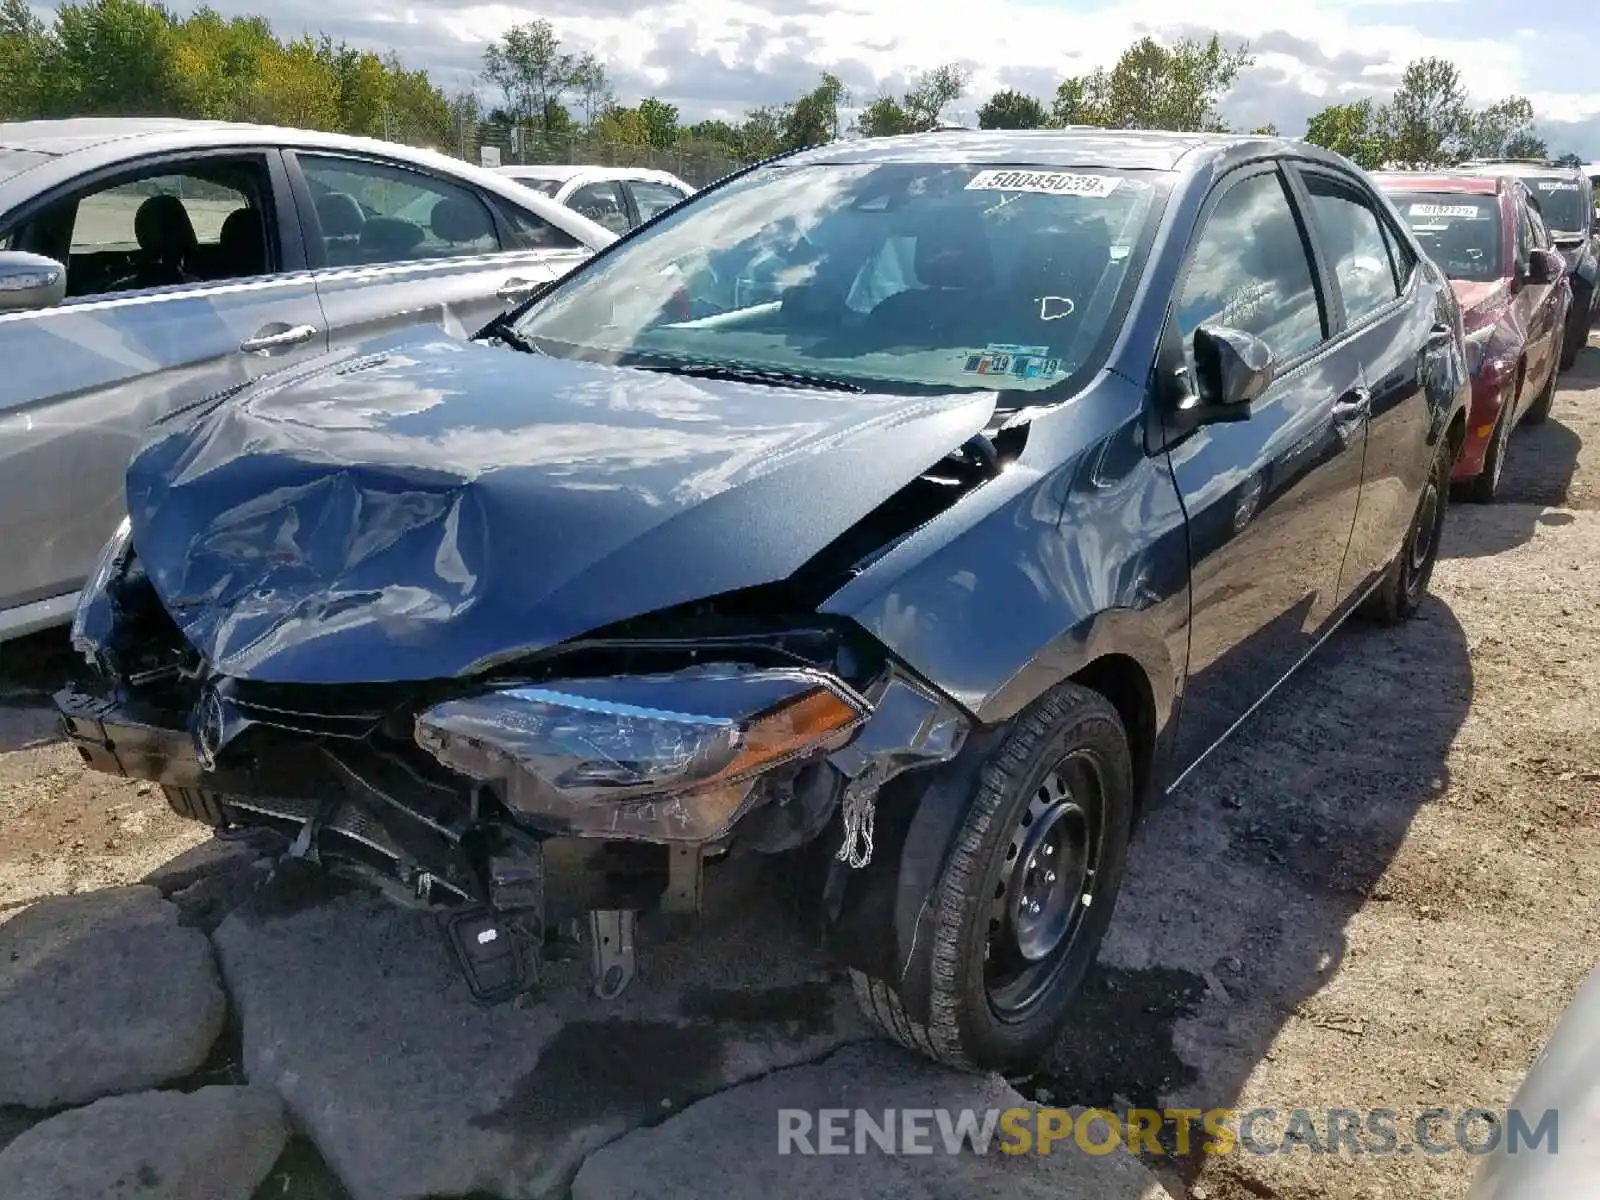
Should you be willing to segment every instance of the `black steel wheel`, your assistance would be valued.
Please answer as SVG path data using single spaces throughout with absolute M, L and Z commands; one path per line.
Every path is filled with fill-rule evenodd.
M 1426 596 L 1441 542 L 1448 500 L 1451 469 L 1456 451 L 1448 438 L 1443 437 L 1420 494 L 1413 519 L 1399 554 L 1364 607 L 1364 613 L 1381 621 L 1396 623 L 1409 619 L 1417 612 Z
M 1065 682 L 1018 715 L 1011 731 L 983 768 L 982 780 L 934 893 L 936 921 L 929 980 L 930 1020 L 913 1021 L 892 986 L 858 973 L 854 985 L 864 1013 L 891 1037 L 943 1063 L 967 1069 L 990 1070 L 1026 1065 L 1045 1053 L 1063 1031 L 1071 1004 L 1108 928 L 1123 872 L 1134 809 L 1131 757 L 1126 733 L 1115 708 L 1099 693 Z

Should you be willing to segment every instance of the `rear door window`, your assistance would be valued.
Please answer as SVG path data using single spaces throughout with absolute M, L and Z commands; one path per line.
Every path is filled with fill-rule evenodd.
M 619 184 L 612 181 L 602 181 L 585 185 L 576 189 L 566 201 L 568 207 L 619 235 L 628 232 L 629 226 L 626 203 Z
M 490 208 L 473 189 L 428 173 L 366 160 L 346 159 L 299 153 L 296 157 L 313 197 L 328 266 L 354 266 L 484 255 L 502 250 Z
M 657 213 L 678 203 L 684 198 L 684 193 L 676 188 L 659 182 L 652 181 L 632 180 L 628 185 L 631 192 L 637 209 L 640 222 L 648 221 Z
M 1304 177 L 1323 253 L 1334 272 L 1349 323 L 1354 324 L 1398 299 L 1398 283 L 1380 218 L 1369 200 L 1351 184 L 1320 173 L 1306 173 Z

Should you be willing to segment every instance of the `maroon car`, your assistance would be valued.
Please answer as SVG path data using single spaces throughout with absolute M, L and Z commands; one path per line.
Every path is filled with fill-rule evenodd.
M 1456 174 L 1382 173 L 1374 176 L 1418 237 L 1427 253 L 1451 280 L 1462 310 L 1474 387 L 1468 435 L 1454 468 L 1453 480 L 1469 499 L 1489 503 L 1497 491 L 1511 433 L 1518 421 L 1540 422 L 1548 415 L 1555 387 L 1571 293 L 1561 256 L 1554 247 L 1536 202 L 1522 182 L 1507 176 Z

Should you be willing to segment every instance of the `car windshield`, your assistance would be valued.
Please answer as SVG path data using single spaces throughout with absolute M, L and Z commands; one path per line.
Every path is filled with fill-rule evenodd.
M 0 182 L 47 161 L 50 155 L 38 152 L 0 147 Z
M 1576 178 L 1529 178 L 1524 181 L 1536 197 L 1547 225 L 1553 234 L 1576 236 L 1587 233 L 1590 223 L 1590 190 L 1585 183 Z
M 1451 279 L 1484 282 L 1493 281 L 1501 277 L 1501 245 L 1500 202 L 1497 196 L 1451 193 L 1405 192 L 1391 196 L 1428 255 Z
M 1118 324 L 1171 178 L 1167 173 L 895 163 L 768 166 L 696 197 L 559 286 L 518 320 L 514 329 L 524 342 L 545 353 L 668 370 L 718 368 L 845 382 L 879 392 L 980 388 L 1030 391 L 1046 388 L 1087 365 Z

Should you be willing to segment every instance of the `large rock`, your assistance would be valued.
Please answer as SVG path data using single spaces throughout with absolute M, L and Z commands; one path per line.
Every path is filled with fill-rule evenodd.
M 989 1112 L 1034 1108 L 999 1078 L 954 1073 L 883 1042 L 845 1048 L 823 1062 L 785 1070 L 702 1101 L 656 1127 L 635 1131 L 589 1156 L 573 1183 L 572 1200 L 659 1200 L 716 1195 L 721 1200 L 770 1200 L 774 1197 L 870 1196 L 893 1200 L 991 1196 L 1033 1200 L 1171 1200 L 1154 1176 L 1123 1148 L 1104 1154 L 1085 1153 L 1070 1136 L 1046 1153 L 1006 1154 L 1001 1145 L 1021 1143 L 996 1127 L 984 1153 L 973 1152 L 971 1141 L 949 1152 L 936 1114 L 942 1110 L 954 1131 L 965 1109 L 980 1123 Z M 885 1110 L 894 1110 L 894 1154 L 883 1152 L 870 1131 L 862 1134 L 864 1153 L 856 1153 L 856 1110 L 868 1114 L 875 1127 L 883 1127 Z M 780 1120 L 807 1136 L 787 1141 L 788 1153 L 780 1153 Z M 913 1109 L 927 1115 L 912 1115 L 912 1153 L 897 1138 Z M 1105 1146 L 1110 1135 L 1104 1125 L 1094 1126 L 1090 1146 Z M 848 1110 L 828 1119 L 833 1138 L 822 1139 L 822 1110 Z M 1032 1116 L 1021 1119 L 1020 1128 L 1032 1128 Z
M 25 1132 L 0 1153 L 0 1190 L 12 1200 L 249 1200 L 284 1148 L 287 1133 L 281 1101 L 269 1090 L 214 1085 L 190 1093 L 150 1092 L 109 1098 L 55 1116 Z
M 299 893 L 272 883 L 222 922 L 214 938 L 242 1027 L 244 1067 L 251 1084 L 274 1087 L 355 1200 L 391 1200 L 482 1192 L 512 1200 L 562 1194 L 587 1153 L 628 1131 L 733 1083 L 825 1055 L 846 1041 L 867 1036 L 851 1000 L 775 904 L 760 899 L 712 912 L 689 939 L 664 944 L 640 933 L 640 976 L 619 1001 L 601 1002 L 590 994 L 587 962 L 550 965 L 540 1000 L 487 1007 L 472 1002 L 431 915 L 396 908 L 380 899 L 313 882 Z
M 146 1089 L 189 1074 L 201 1066 L 223 1026 L 226 1008 L 210 945 L 202 932 L 179 925 L 178 912 L 154 887 L 133 886 L 40 900 L 0 928 L 0 1104 L 44 1108 L 83 1103 L 106 1095 Z

